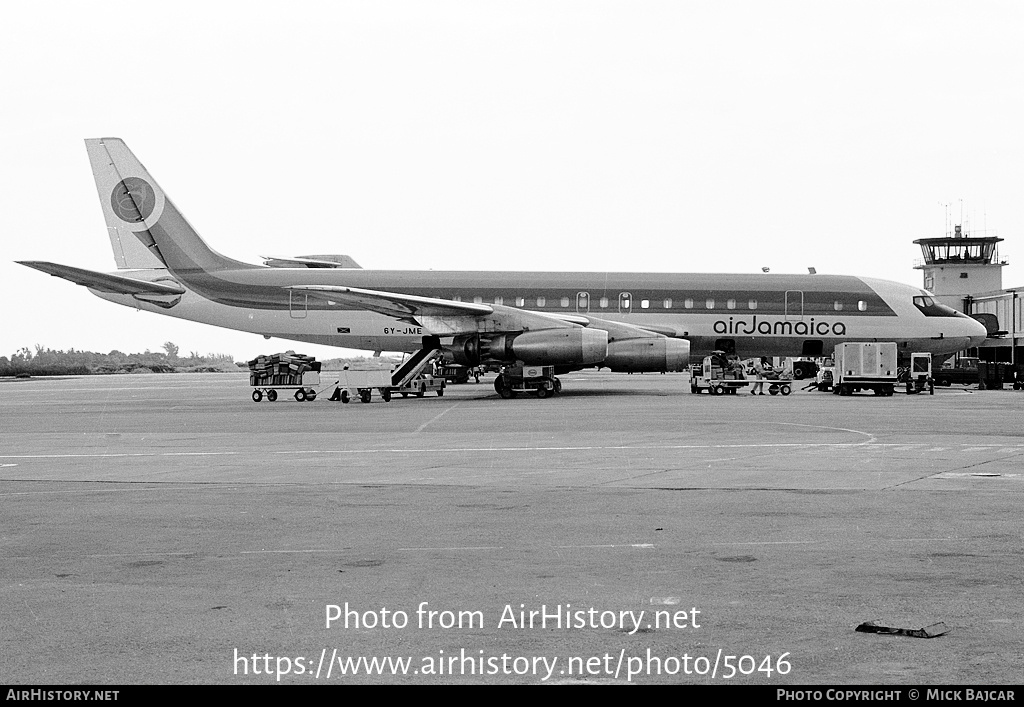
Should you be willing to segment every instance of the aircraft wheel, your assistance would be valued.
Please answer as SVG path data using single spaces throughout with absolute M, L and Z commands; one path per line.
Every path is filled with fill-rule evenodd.
M 267 391 L 267 400 L 274 403 L 277 399 L 277 391 L 272 389 Z
M 304 402 L 306 399 L 306 393 L 301 388 L 295 391 L 294 397 L 296 401 L 300 402 Z
M 348 390 L 343 390 L 340 395 L 340 399 L 343 404 L 349 403 L 351 398 L 350 394 Z
M 317 396 L 316 392 L 312 390 L 310 390 L 306 392 L 306 401 L 311 402 L 315 400 Z
M 784 385 L 780 387 L 780 391 L 783 396 L 787 396 L 791 393 L 791 389 L 789 385 Z
M 252 400 L 257 403 L 261 401 L 263 397 L 263 393 L 259 389 L 255 389 L 252 393 Z

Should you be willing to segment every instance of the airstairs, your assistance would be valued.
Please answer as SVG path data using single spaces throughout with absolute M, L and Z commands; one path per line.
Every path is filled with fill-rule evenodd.
M 431 348 L 426 346 L 414 354 L 392 374 L 392 387 L 400 387 L 404 386 L 421 373 L 425 368 L 431 364 L 445 352 L 440 348 Z

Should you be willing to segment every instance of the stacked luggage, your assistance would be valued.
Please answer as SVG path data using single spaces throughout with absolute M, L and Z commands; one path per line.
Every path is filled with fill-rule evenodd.
M 302 354 L 296 354 L 293 350 L 287 352 L 269 355 L 261 355 L 248 362 L 250 373 L 250 386 L 300 386 L 304 384 L 303 375 L 312 372 L 319 374 L 321 367 L 321 363 L 316 361 L 315 357 Z M 306 384 L 316 384 L 311 380 L 313 376 L 307 376 Z M 318 374 L 315 379 L 318 383 Z

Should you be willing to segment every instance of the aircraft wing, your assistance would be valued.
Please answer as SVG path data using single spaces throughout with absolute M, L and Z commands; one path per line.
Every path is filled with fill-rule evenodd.
M 482 316 L 494 314 L 493 306 L 451 300 L 341 286 L 317 285 L 293 285 L 286 289 L 309 293 L 320 298 L 352 305 L 386 315 L 407 319 L 411 317 Z
M 145 295 L 182 295 L 186 291 L 180 285 L 161 282 L 153 282 L 117 275 L 109 274 L 42 261 L 17 261 L 21 264 L 89 288 L 97 291 L 114 294 Z
M 444 299 L 342 286 L 320 285 L 295 285 L 285 288 L 293 291 L 305 292 L 329 302 L 341 303 L 393 317 L 425 327 L 437 335 L 448 336 L 482 332 L 505 332 L 573 328 L 583 328 L 581 323 L 543 313 L 494 304 L 473 303 Z
M 681 338 L 687 336 L 688 332 L 677 327 L 645 323 L 641 325 L 618 322 L 580 314 L 544 313 L 548 316 L 572 323 L 588 327 L 608 330 L 610 334 L 619 338 L 645 338 L 653 335 L 671 338 Z

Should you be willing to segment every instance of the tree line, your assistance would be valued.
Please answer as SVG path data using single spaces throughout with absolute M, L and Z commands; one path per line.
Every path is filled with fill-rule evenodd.
M 187 356 L 181 356 L 179 347 L 172 342 L 165 342 L 162 346 L 163 352 L 123 353 L 115 349 L 106 354 L 72 349 L 66 350 L 53 350 L 38 344 L 32 349 L 23 347 L 9 357 L 0 356 L 0 376 L 90 375 L 95 374 L 187 372 L 226 371 L 239 370 L 231 355 L 223 354 L 200 354 L 194 351 Z

